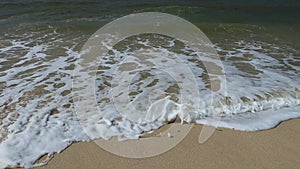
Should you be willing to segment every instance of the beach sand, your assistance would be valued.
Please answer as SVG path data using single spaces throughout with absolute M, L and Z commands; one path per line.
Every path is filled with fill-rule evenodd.
M 198 144 L 198 137 L 203 125 L 194 125 L 190 132 L 181 143 L 166 153 L 153 157 L 141 159 L 134 159 L 126 158 L 114 155 L 104 150 L 93 142 L 75 143 L 61 153 L 56 155 L 46 166 L 38 167 L 42 169 L 111 169 L 126 168 L 130 169 L 137 168 L 171 168 L 175 169 L 196 168 L 267 168 L 300 168 L 300 119 L 294 119 L 282 123 L 273 129 L 255 132 L 244 132 L 221 128 L 218 128 L 209 140 L 203 144 Z

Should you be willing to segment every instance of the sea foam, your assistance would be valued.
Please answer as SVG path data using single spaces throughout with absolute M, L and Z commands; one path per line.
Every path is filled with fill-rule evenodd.
M 87 37 L 66 37 L 53 31 L 48 34 L 46 43 L 43 37 L 45 31 L 25 37 L 19 36 L 10 41 L 5 37 L 1 41 L 9 41 L 0 50 L 0 54 L 5 57 L 0 59 L 1 107 L 0 163 L 0 168 L 21 166 L 26 167 L 33 167 L 46 164 L 52 157 L 54 153 L 58 153 L 74 142 L 98 139 L 109 139 L 115 136 L 120 140 L 133 139 L 138 139 L 143 133 L 155 130 L 179 117 L 182 123 L 196 123 L 248 131 L 254 131 L 272 128 L 278 125 L 281 121 L 300 117 L 300 104 L 299 67 L 292 64 L 296 59 L 289 49 L 282 49 L 278 46 L 262 42 L 251 42 L 239 41 L 234 44 L 239 47 L 228 50 L 222 49 L 223 43 L 215 46 L 218 52 L 226 54 L 221 56 L 224 72 L 214 72 L 210 74 L 215 81 L 226 75 L 226 92 L 215 95 L 209 85 L 211 79 L 207 79 L 208 73 L 202 63 L 204 61 L 217 68 L 221 67 L 214 60 L 196 56 L 187 46 L 167 37 L 135 37 L 131 40 L 139 43 L 127 43 L 123 50 L 112 49 L 96 76 L 96 97 L 90 96 L 91 100 L 95 99 L 98 104 L 100 113 L 84 112 L 74 109 L 73 98 L 77 94 L 76 90 L 72 90 L 72 80 L 74 65 L 79 58 L 78 41 L 84 41 Z M 201 97 L 197 97 L 197 93 L 190 92 L 187 99 L 183 103 L 180 90 L 174 77 L 164 71 L 154 70 L 144 64 L 158 63 L 168 62 L 176 66 L 176 61 L 169 56 L 177 56 L 195 75 L 196 86 Z M 122 102 L 123 97 L 124 87 L 119 81 L 110 81 L 118 74 L 126 77 L 136 70 L 142 70 L 131 78 L 129 91 L 131 101 L 123 107 L 116 107 L 115 103 L 109 95 L 112 94 Z M 134 115 L 129 118 L 125 111 L 122 115 L 118 110 L 134 107 L 144 115 Z M 142 61 L 133 51 L 128 49 L 135 48 L 138 44 L 138 50 L 145 48 L 142 52 L 150 57 Z M 184 67 L 168 66 L 168 72 L 185 72 Z M 279 58 L 271 55 L 280 49 L 277 53 L 282 54 Z M 48 156 L 45 160 L 37 162 L 44 154 Z M 129 67 L 121 67 L 119 63 L 125 64 Z M 186 81 L 191 81 L 188 76 L 184 76 Z M 138 69 L 127 69 L 134 65 Z M 113 85 L 115 93 L 110 93 Z M 287 50 L 284 54 L 281 50 Z M 121 62 L 126 58 L 126 62 Z M 139 119 L 134 117 L 144 117 Z M 122 44 L 118 47 L 122 48 Z

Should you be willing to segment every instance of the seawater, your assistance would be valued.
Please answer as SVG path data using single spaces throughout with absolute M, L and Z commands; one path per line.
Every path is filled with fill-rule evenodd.
M 138 139 L 143 133 L 155 130 L 179 117 L 182 123 L 197 123 L 248 131 L 255 131 L 273 128 L 282 121 L 300 117 L 300 84 L 299 21 L 298 4 L 276 2 L 279 3 L 260 5 L 259 1 L 252 4 L 237 4 L 231 1 L 221 1 L 217 4 L 190 1 L 187 5 L 182 2 L 136 4 L 136 3 L 80 1 L 64 2 L 35 1 L 11 2 L 2 1 L 0 5 L 0 112 L 0 168 L 21 166 L 32 167 L 46 164 L 52 157 L 54 153 L 60 152 L 74 142 L 100 138 L 107 139 L 116 136 L 121 140 L 128 139 Z M 80 123 L 73 104 L 72 81 L 73 71 L 79 58 L 82 46 L 93 33 L 104 24 L 126 14 L 145 11 L 157 11 L 170 13 L 183 17 L 196 25 L 210 38 L 222 61 L 223 71 L 209 74 L 217 80 L 220 73 L 226 77 L 226 94 L 218 96 L 217 102 L 211 108 L 210 101 L 212 89 L 203 61 L 219 70 L 219 65 L 212 60 L 206 60 L 195 55 L 191 49 L 180 41 L 160 35 L 149 34 L 130 37 L 113 47 L 106 57 L 107 63 L 99 63 L 99 72 L 96 77 L 95 86 L 96 99 L 100 110 L 99 114 L 87 114 L 85 123 Z M 150 58 L 149 64 L 165 61 L 170 55 L 179 57 L 195 75 L 201 98 L 194 98 L 200 102 L 197 110 L 190 110 L 188 106 L 181 104 L 180 89 L 175 80 L 165 72 L 152 69 L 141 64 L 140 58 L 135 55 L 134 51 L 141 51 Z M 113 101 L 108 95 L 112 85 L 110 81 L 118 70 L 118 65 L 126 58 L 138 67 L 145 68 L 134 77 L 130 86 L 130 105 L 143 112 L 149 111 L 155 116 L 145 116 L 148 123 L 135 123 L 126 118 L 115 109 Z M 82 128 L 83 124 L 94 134 L 93 138 L 88 137 Z M 114 86 L 116 94 L 122 94 L 122 87 Z M 44 161 L 35 162 L 43 155 L 48 156 Z

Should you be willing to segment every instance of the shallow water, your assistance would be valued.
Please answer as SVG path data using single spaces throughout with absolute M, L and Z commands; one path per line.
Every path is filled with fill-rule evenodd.
M 131 2 L 83 2 L 79 1 L 65 2 L 31 1 L 16 2 L 1 1 L 0 6 L 0 79 L 0 169 L 9 166 L 21 166 L 30 167 L 47 163 L 54 153 L 61 151 L 73 142 L 99 138 L 108 139 L 114 135 L 122 139 L 137 139 L 144 133 L 158 128 L 179 116 L 183 122 L 205 124 L 250 131 L 268 129 L 287 119 L 300 117 L 300 94 L 299 11 L 299 4 L 286 3 L 280 2 L 262 5 L 258 1 L 251 4 L 237 4 L 232 1 L 220 1 L 216 4 L 208 1 L 183 3 L 184 2 L 147 2 L 139 4 Z M 96 97 L 101 113 L 87 116 L 85 126 L 95 137 L 89 138 L 83 130 L 74 108 L 72 93 L 72 75 L 82 47 L 94 31 L 110 21 L 124 15 L 143 11 L 159 11 L 177 15 L 184 18 L 198 26 L 214 44 L 225 70 L 219 71 L 221 67 L 212 60 L 199 60 L 188 46 L 169 37 L 157 35 L 142 35 L 126 39 L 115 46 L 106 57 L 108 62 L 99 64 L 99 70 L 96 81 Z M 172 61 L 171 57 L 163 57 L 167 55 L 180 57 L 196 76 L 197 86 L 202 97 L 190 99 L 191 103 L 195 100 L 199 100 L 199 107 L 192 109 L 182 104 L 178 82 L 166 72 L 151 69 L 151 64 Z M 130 101 L 129 105 L 136 108 L 142 114 L 134 115 L 128 120 L 114 108 L 113 102 L 107 95 L 111 87 L 115 88 L 115 96 L 122 96 L 122 86 L 110 81 L 116 72 L 129 76 L 138 65 L 145 69 L 133 77 L 129 89 Z M 210 92 L 220 89 L 218 85 L 212 87 L 204 62 L 215 69 L 210 74 L 217 82 L 221 76 L 226 76 L 226 94 L 219 96 L 213 107 L 209 107 Z M 36 159 L 47 153 L 49 157 L 41 163 L 35 164 Z M 143 60 L 134 55 L 137 51 L 149 57 Z M 124 58 L 131 62 L 124 65 Z M 146 114 L 148 106 L 151 114 Z

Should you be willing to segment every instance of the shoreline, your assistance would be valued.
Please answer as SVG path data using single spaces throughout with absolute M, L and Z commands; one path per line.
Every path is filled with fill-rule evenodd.
M 198 144 L 198 137 L 203 125 L 194 125 L 187 136 L 176 146 L 170 150 L 160 155 L 148 158 L 136 159 L 121 157 L 110 153 L 106 151 L 93 142 L 84 142 L 74 143 L 67 148 L 61 153 L 55 155 L 53 159 L 49 161 L 47 165 L 35 168 L 38 169 L 71 168 L 75 169 L 84 168 L 92 169 L 101 168 L 173 168 L 177 169 L 186 168 L 300 168 L 300 162 L 298 158 L 300 155 L 300 119 L 292 119 L 281 123 L 274 128 L 267 130 L 252 132 L 241 131 L 222 128 L 218 128 L 208 140 L 203 144 Z

